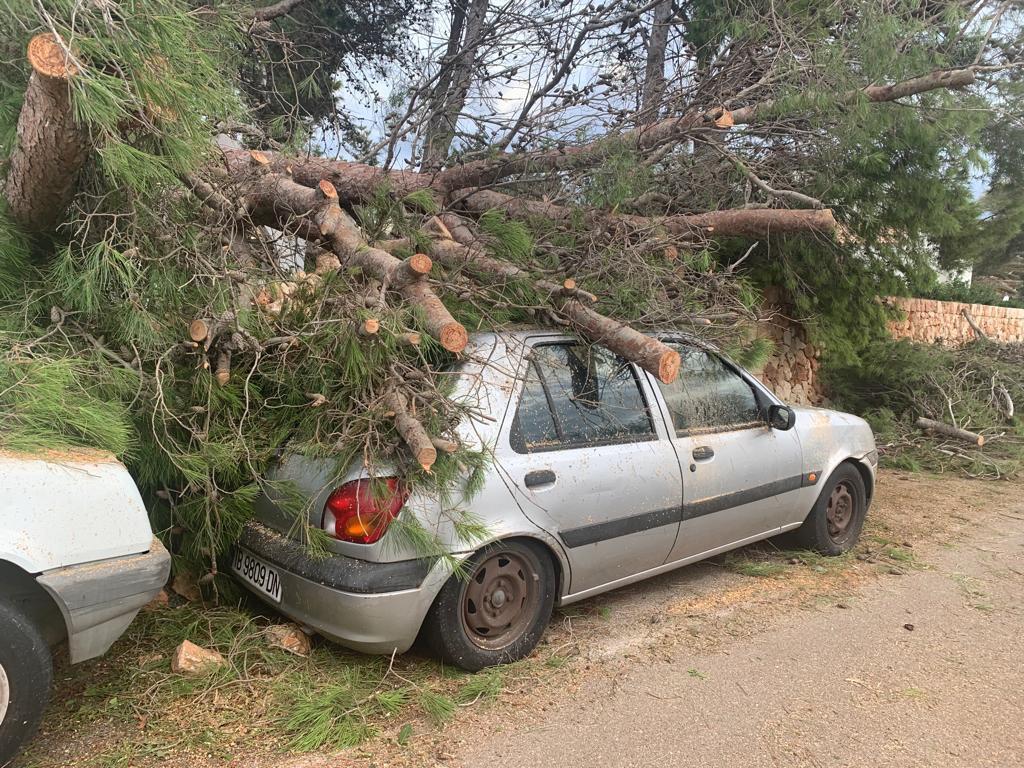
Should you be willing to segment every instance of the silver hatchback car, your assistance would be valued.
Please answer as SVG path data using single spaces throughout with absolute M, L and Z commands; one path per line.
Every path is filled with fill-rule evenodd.
M 465 419 L 458 429 L 462 442 L 493 454 L 482 488 L 468 499 L 442 500 L 427 494 L 392 494 L 374 519 L 384 521 L 376 531 L 349 531 L 353 510 L 374 508 L 366 470 L 359 465 L 339 481 L 335 463 L 286 453 L 275 474 L 297 485 L 308 498 L 309 522 L 330 534 L 330 557 L 313 558 L 295 537 L 295 514 L 270 495 L 261 497 L 237 548 L 231 567 L 241 582 L 280 612 L 344 646 L 369 653 L 405 652 L 420 634 L 444 660 L 470 670 L 521 658 L 534 649 L 556 604 L 566 605 L 789 530 L 799 545 L 833 556 L 849 549 L 859 536 L 873 493 L 877 458 L 872 432 L 864 420 L 841 412 L 784 405 L 755 378 L 706 345 L 682 335 L 660 335 L 682 355 L 679 378 L 669 386 L 604 348 L 560 334 L 539 331 L 475 335 L 459 367 L 455 396 L 482 417 Z M 404 537 L 388 535 L 387 523 L 398 515 L 415 515 L 465 566 L 457 577 L 449 560 L 421 558 Z M 469 549 L 455 533 L 450 510 L 456 503 L 484 522 L 488 535 Z

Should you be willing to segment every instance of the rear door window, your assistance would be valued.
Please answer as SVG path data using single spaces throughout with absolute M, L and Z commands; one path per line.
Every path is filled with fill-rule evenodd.
M 655 433 L 649 410 L 632 365 L 600 346 L 577 344 L 555 344 L 536 347 L 532 353 L 528 376 L 512 429 L 512 445 L 517 451 L 525 452 L 655 439 Z
M 512 426 L 511 439 L 513 447 L 520 452 L 529 452 L 559 445 L 559 436 L 547 394 L 541 381 L 535 364 L 531 361 L 528 367 L 527 376 L 517 412 Z

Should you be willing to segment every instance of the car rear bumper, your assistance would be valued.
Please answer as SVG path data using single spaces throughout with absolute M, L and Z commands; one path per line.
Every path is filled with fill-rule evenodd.
M 117 640 L 134 619 L 140 608 L 153 599 L 166 582 L 170 568 L 170 556 L 159 541 L 154 537 L 149 552 L 55 569 L 42 573 L 37 580 L 52 596 L 63 614 L 67 631 L 71 661 L 75 663 L 101 655 Z
M 239 542 L 239 548 L 253 555 L 279 571 L 282 601 L 276 603 L 243 580 L 238 580 L 270 606 L 297 622 L 346 647 L 366 653 L 404 652 L 412 645 L 434 598 L 449 575 L 443 564 L 424 560 L 377 563 L 336 555 L 321 559 L 310 556 L 302 545 L 256 522 L 249 522 Z

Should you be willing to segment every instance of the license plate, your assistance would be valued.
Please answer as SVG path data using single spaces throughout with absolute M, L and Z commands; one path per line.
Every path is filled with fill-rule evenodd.
M 241 549 L 237 549 L 233 558 L 232 569 L 235 574 L 275 602 L 281 602 L 281 585 L 279 572 L 274 568 L 256 557 Z

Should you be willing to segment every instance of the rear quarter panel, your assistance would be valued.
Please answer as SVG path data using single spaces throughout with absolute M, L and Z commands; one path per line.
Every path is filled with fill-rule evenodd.
M 474 338 L 466 351 L 452 399 L 470 410 L 457 427 L 458 439 L 470 450 L 483 451 L 488 459 L 483 485 L 471 498 L 457 488 L 444 500 L 429 492 L 412 494 L 402 511 L 403 519 L 414 518 L 427 530 L 442 549 L 455 554 L 468 554 L 494 540 L 516 536 L 535 538 L 547 544 L 565 565 L 564 556 L 558 544 L 525 516 L 511 493 L 509 477 L 494 449 L 513 394 L 524 347 L 520 339 L 487 335 Z M 386 476 L 391 471 L 388 466 L 338 468 L 338 461 L 285 453 L 273 473 L 273 480 L 291 482 L 307 500 L 298 516 L 285 512 L 272 490 L 256 501 L 256 518 L 271 528 L 300 539 L 302 523 L 319 528 L 325 503 L 331 492 L 343 483 L 371 475 Z M 370 545 L 330 540 L 327 545 L 333 553 L 374 562 L 392 562 L 422 557 L 423 551 L 393 528 L 379 542 Z M 455 521 L 471 519 L 482 524 L 488 533 L 480 540 L 466 542 L 457 533 Z
M 149 551 L 153 539 L 146 509 L 136 486 L 125 467 L 111 455 L 82 451 L 65 453 L 51 452 L 42 457 L 0 453 L 0 560 L 6 560 L 31 573 Z

